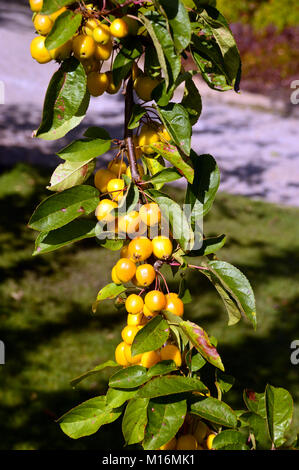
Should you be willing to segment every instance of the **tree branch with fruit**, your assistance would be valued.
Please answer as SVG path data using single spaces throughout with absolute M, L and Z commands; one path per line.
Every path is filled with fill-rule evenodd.
M 63 432 L 75 439 L 95 433 L 104 425 L 122 417 L 122 431 L 126 445 L 137 445 L 144 449 L 186 450 L 223 449 L 248 450 L 284 447 L 292 416 L 293 400 L 286 390 L 268 385 L 263 393 L 244 391 L 245 410 L 236 411 L 222 399 L 235 382 L 226 372 L 217 348 L 217 341 L 200 326 L 184 318 L 186 304 L 192 302 L 192 294 L 188 288 L 185 275 L 186 270 L 196 270 L 211 281 L 222 300 L 228 316 L 228 326 L 234 325 L 242 319 L 256 328 L 257 323 L 254 294 L 247 278 L 234 266 L 218 258 L 215 254 L 225 243 L 226 236 L 206 237 L 201 222 L 212 207 L 220 182 L 220 173 L 215 159 L 209 154 L 199 155 L 191 148 L 192 129 L 201 116 L 202 102 L 194 77 L 199 74 L 210 88 L 219 92 L 239 89 L 241 65 L 238 49 L 227 22 L 210 0 L 105 1 L 89 3 L 70 0 L 30 0 L 36 37 L 31 42 L 31 57 L 41 64 L 55 60 L 58 65 L 46 93 L 41 125 L 34 133 L 36 139 L 58 140 L 81 123 L 87 111 L 91 96 L 99 100 L 104 93 L 115 94 L 122 88 L 125 104 L 123 136 L 110 136 L 106 130 L 96 126 L 88 128 L 81 139 L 75 140 L 56 153 L 63 161 L 55 170 L 47 189 L 53 193 L 36 208 L 29 222 L 29 227 L 38 231 L 33 255 L 42 255 L 86 238 L 96 238 L 101 248 L 120 252 L 120 257 L 111 271 L 111 282 L 101 288 L 92 307 L 94 314 L 103 300 L 114 300 L 116 306 L 124 312 L 126 320 L 114 358 L 72 380 L 73 386 L 106 368 L 116 369 L 109 379 L 106 394 L 92 398 L 66 413 L 58 421 Z M 161 189 L 169 183 L 180 179 L 186 183 L 185 201 L 183 206 Z M 107 166 L 96 170 L 96 162 L 109 151 L 116 154 Z M 176 292 L 170 291 L 168 277 L 177 282 Z M 187 57 L 193 65 L 186 71 L 183 64 Z M 209 386 L 203 382 L 203 375 L 209 377 Z

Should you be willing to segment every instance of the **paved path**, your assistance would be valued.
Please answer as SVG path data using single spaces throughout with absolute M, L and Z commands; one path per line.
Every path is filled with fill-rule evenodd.
M 192 147 L 199 153 L 211 153 L 217 160 L 222 174 L 221 190 L 279 203 L 299 206 L 299 165 L 298 120 L 293 116 L 286 118 L 277 113 L 272 113 L 258 110 L 248 105 L 248 94 L 239 95 L 240 105 L 235 105 L 223 99 L 224 94 L 211 93 L 202 84 L 203 98 L 203 115 L 194 129 Z M 5 104 L 0 106 L 0 164 L 12 164 L 20 160 L 54 167 L 60 160 L 53 154 L 73 139 L 82 135 L 83 130 L 90 125 L 101 125 L 107 128 L 115 138 L 122 136 L 123 103 L 121 95 L 114 96 L 106 95 L 97 99 L 92 99 L 86 118 L 80 126 L 58 142 L 46 142 L 31 138 L 31 132 L 39 126 L 43 99 L 50 77 L 57 68 L 55 63 L 40 65 L 32 61 L 29 50 L 30 42 L 34 36 L 29 9 L 8 4 L 0 7 L 0 41 L 1 45 L 0 66 L 0 79 L 5 83 Z

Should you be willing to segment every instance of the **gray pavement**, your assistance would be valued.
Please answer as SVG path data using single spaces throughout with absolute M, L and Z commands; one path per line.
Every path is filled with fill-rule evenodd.
M 204 84 L 200 84 L 203 100 L 203 113 L 193 132 L 192 146 L 197 153 L 210 153 L 217 159 L 221 173 L 221 190 L 278 203 L 299 206 L 299 166 L 298 119 L 293 115 L 286 117 L 277 112 L 263 111 L 254 107 L 255 102 L 249 94 L 243 93 L 231 102 L 222 98 L 224 94 L 212 93 Z M 58 67 L 55 63 L 40 65 L 31 59 L 29 48 L 34 35 L 29 8 L 7 4 L 0 6 L 0 78 L 5 84 L 5 104 L 0 106 L 0 164 L 11 165 L 21 160 L 26 162 L 54 167 L 60 161 L 54 154 L 75 138 L 81 135 L 89 125 L 98 125 L 107 128 L 113 137 L 121 137 L 123 121 L 123 98 L 121 94 L 115 96 L 105 95 L 97 99 L 93 97 L 86 117 L 78 128 L 59 141 L 47 142 L 31 138 L 32 131 L 39 126 L 44 96 L 51 76 Z

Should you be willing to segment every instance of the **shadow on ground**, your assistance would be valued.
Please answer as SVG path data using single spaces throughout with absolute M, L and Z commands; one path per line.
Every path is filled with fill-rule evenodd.
M 111 267 L 118 254 L 106 252 L 89 240 L 51 254 L 32 258 L 32 253 L 35 235 L 26 226 L 33 210 L 39 201 L 45 197 L 44 187 L 49 177 L 49 170 L 20 165 L 0 175 L 0 306 L 1 338 L 6 344 L 7 361 L 0 374 L 0 396 L 1 404 L 0 419 L 1 449 L 121 449 L 123 445 L 119 421 L 102 429 L 95 435 L 76 441 L 70 439 L 63 434 L 55 420 L 67 411 L 86 399 L 105 393 L 111 370 L 90 379 L 73 389 L 68 385 L 72 378 L 113 357 L 114 348 L 120 341 L 120 332 L 125 321 L 125 314 L 116 310 L 110 302 L 102 306 L 97 315 L 92 315 L 90 308 L 98 289 L 109 281 Z M 245 321 L 231 328 L 226 327 L 225 311 L 209 281 L 199 273 L 188 275 L 188 284 L 194 301 L 186 307 L 186 316 L 200 324 L 219 341 L 218 348 L 228 373 L 238 378 L 228 397 L 231 404 L 242 407 L 240 392 L 245 388 L 263 391 L 266 383 L 287 388 L 296 400 L 296 422 L 298 428 L 298 368 L 290 363 L 290 342 L 299 337 L 299 324 L 298 307 L 299 293 L 297 276 L 298 252 L 289 237 L 293 226 L 293 240 L 298 240 L 298 225 L 293 217 L 299 213 L 287 208 L 283 215 L 277 207 L 219 194 L 213 212 L 208 217 L 207 228 L 216 234 L 228 229 L 232 235 L 222 258 L 237 265 L 250 279 L 256 293 L 259 319 L 259 326 L 256 333 Z M 250 232 L 249 227 L 259 227 L 259 235 Z M 276 240 L 274 230 L 285 235 Z M 176 291 L 177 285 L 170 281 L 170 288 Z

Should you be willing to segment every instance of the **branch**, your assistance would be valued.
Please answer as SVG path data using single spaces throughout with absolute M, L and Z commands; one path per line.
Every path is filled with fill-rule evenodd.
M 134 101 L 133 98 L 133 81 L 131 75 L 127 83 L 125 95 L 125 121 L 124 138 L 127 151 L 128 158 L 130 166 L 132 178 L 133 181 L 138 182 L 140 181 L 140 177 L 138 169 L 137 162 L 133 140 L 133 131 L 130 129 L 128 127 L 132 114 Z

